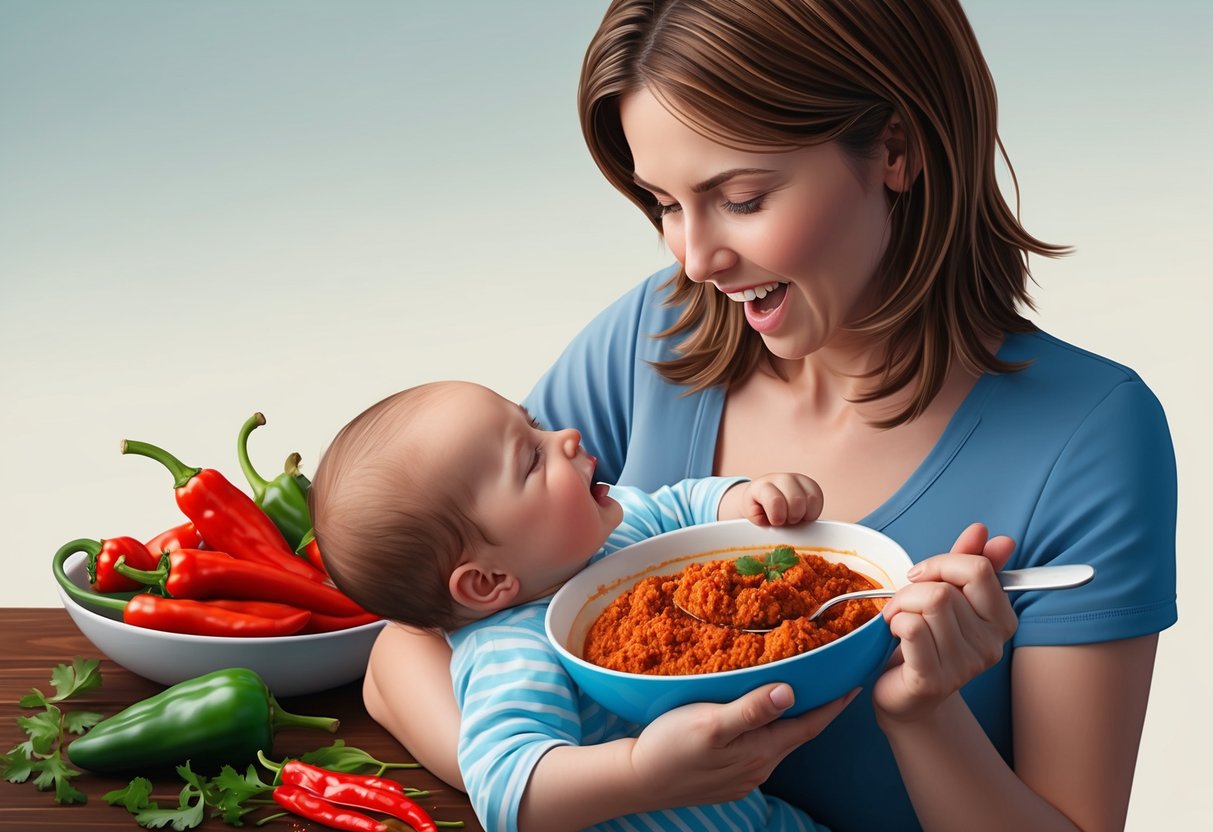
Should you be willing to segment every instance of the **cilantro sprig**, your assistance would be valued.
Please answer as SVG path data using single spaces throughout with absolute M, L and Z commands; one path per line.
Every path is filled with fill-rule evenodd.
M 49 695 L 36 687 L 19 700 L 20 707 L 42 711 L 31 716 L 18 717 L 17 722 L 29 738 L 0 756 L 0 776 L 11 783 L 24 783 L 32 777 L 35 787 L 41 791 L 53 789 L 55 802 L 63 804 L 86 803 L 88 797 L 69 782 L 81 773 L 67 764 L 64 754 L 69 734 L 82 734 L 102 719 L 102 714 L 90 711 L 64 711 L 57 704 L 99 687 L 101 683 L 98 660 L 74 657 L 71 665 L 60 664 L 53 669 L 50 682 L 56 693 Z
M 773 581 L 781 578 L 784 572 L 789 568 L 799 563 L 799 559 L 794 550 L 789 546 L 783 545 L 775 548 L 761 557 L 743 556 L 736 559 L 735 567 L 738 574 L 747 576 L 758 575 L 763 575 L 766 581 Z

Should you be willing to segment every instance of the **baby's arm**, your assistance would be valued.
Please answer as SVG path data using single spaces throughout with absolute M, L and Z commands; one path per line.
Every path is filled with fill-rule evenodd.
M 816 482 L 803 474 L 789 473 L 767 475 L 734 485 L 726 492 L 719 505 L 718 520 L 745 518 L 758 525 L 781 526 L 816 520 L 820 514 L 824 503 L 823 493 Z

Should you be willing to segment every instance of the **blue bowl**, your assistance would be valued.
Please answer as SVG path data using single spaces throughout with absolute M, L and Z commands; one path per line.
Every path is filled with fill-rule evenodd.
M 588 628 L 609 603 L 645 576 L 676 573 L 689 563 L 763 553 L 781 544 L 843 563 L 879 586 L 899 588 L 908 582 L 905 575 L 913 563 L 905 551 L 889 537 L 860 525 L 828 521 L 779 528 L 759 527 L 745 520 L 732 520 L 681 529 L 636 543 L 596 562 L 564 585 L 554 596 L 546 614 L 546 631 L 568 673 L 591 698 L 623 718 L 644 725 L 674 707 L 697 702 L 727 703 L 754 689 L 772 682 L 787 682 L 793 689 L 796 701 L 785 716 L 794 716 L 837 699 L 858 686 L 870 686 L 886 664 L 895 644 L 884 618 L 878 615 L 847 635 L 817 649 L 778 661 L 732 671 L 676 676 L 634 674 L 607 669 L 583 660 L 581 653 Z

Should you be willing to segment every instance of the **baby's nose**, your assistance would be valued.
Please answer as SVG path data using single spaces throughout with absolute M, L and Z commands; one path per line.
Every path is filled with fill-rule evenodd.
M 576 457 L 579 453 L 581 441 L 581 433 L 576 429 L 571 428 L 561 431 L 561 442 L 563 450 L 567 457 L 572 458 Z

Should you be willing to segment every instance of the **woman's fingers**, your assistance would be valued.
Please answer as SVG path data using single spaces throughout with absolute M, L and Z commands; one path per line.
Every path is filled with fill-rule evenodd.
M 972 523 L 957 539 L 952 552 L 925 559 L 908 573 L 912 583 L 904 587 L 883 607 L 882 614 L 899 642 L 900 663 L 892 663 L 873 691 L 878 710 L 899 718 L 913 719 L 926 713 L 1000 659 L 1007 639 L 1013 634 L 1018 623 L 1009 599 L 999 584 L 997 572 L 1008 561 L 1014 549 L 1014 541 L 1004 536 L 989 538 L 985 525 Z
M 753 690 L 736 700 L 721 707 L 712 742 L 717 746 L 728 745 L 740 736 L 767 725 L 775 720 L 795 702 L 791 687 L 783 683 L 773 683 Z
M 715 741 L 720 746 L 751 740 L 760 743 L 775 763 L 793 749 L 819 734 L 857 696 L 858 688 L 831 702 L 793 718 L 778 719 L 794 702 L 793 690 L 786 683 L 775 683 L 761 687 L 722 707 Z

